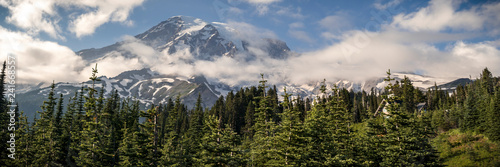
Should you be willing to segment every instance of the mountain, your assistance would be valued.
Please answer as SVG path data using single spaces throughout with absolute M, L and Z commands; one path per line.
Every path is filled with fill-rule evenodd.
M 135 36 L 133 40 L 124 40 L 108 46 L 81 50 L 76 52 L 89 65 L 93 64 L 109 57 L 120 55 L 128 59 L 139 58 L 143 56 L 130 50 L 130 45 L 137 43 L 153 49 L 161 57 L 154 57 L 160 59 L 167 58 L 186 50 L 190 52 L 191 58 L 182 58 L 183 63 L 192 63 L 197 60 L 212 61 L 222 57 L 235 58 L 239 55 L 245 55 L 245 59 L 236 59 L 240 61 L 250 61 L 262 55 L 267 55 L 272 59 L 283 60 L 294 54 L 283 41 L 276 39 L 251 37 L 243 35 L 228 24 L 215 22 L 208 23 L 200 19 L 186 16 L 174 16 L 164 21 L 144 32 Z M 199 93 L 203 96 L 203 107 L 211 107 L 219 97 L 225 95 L 232 90 L 237 90 L 242 87 L 255 85 L 259 83 L 249 83 L 249 85 L 229 85 L 225 83 L 210 80 L 200 75 L 187 76 L 173 74 L 165 75 L 146 67 L 142 69 L 125 71 L 115 76 L 100 76 L 101 81 L 97 83 L 96 87 L 106 89 L 105 95 L 110 95 L 112 91 L 117 91 L 121 98 L 132 98 L 140 101 L 143 107 L 153 104 L 165 103 L 169 98 L 174 99 L 179 95 L 184 104 L 192 108 Z M 19 100 L 20 107 L 31 119 L 35 115 L 35 111 L 40 110 L 40 106 L 46 98 L 50 88 L 46 82 L 35 85 L 20 85 Z M 458 84 L 466 83 L 465 79 L 450 83 L 454 78 L 438 78 L 414 74 L 402 73 L 394 73 L 393 77 L 400 80 L 407 76 L 412 80 L 414 85 L 424 90 L 436 84 L 451 90 Z M 382 77 L 359 82 L 355 82 L 339 78 L 327 79 L 327 88 L 331 88 L 335 85 L 355 91 L 363 91 L 370 92 L 373 87 L 379 91 L 384 89 L 385 83 Z M 310 81 L 306 84 L 297 84 L 284 82 L 275 84 L 279 92 L 286 86 L 288 92 L 305 97 L 313 97 L 320 93 L 321 81 Z M 64 94 L 67 105 L 69 97 L 73 95 L 83 87 L 89 86 L 91 82 L 87 81 L 83 83 L 56 83 L 55 93 Z M 231 71 L 240 69 L 227 69 Z
M 253 41 L 240 37 L 238 32 L 233 28 L 224 23 L 212 22 L 214 23 L 208 23 L 200 19 L 186 16 L 175 16 L 164 21 L 144 32 L 135 36 L 136 39 L 159 52 L 174 54 L 185 47 L 199 60 L 212 60 L 217 57 L 224 56 L 233 57 L 239 52 L 252 53 L 248 52 L 250 47 L 258 47 L 268 54 L 273 58 L 280 59 L 286 58 L 290 51 L 285 42 L 275 39 L 258 39 L 260 46 L 252 46 Z M 128 57 L 141 56 L 139 55 L 134 55 L 121 48 L 133 41 L 121 41 L 109 46 L 97 49 L 86 49 L 76 52 L 79 55 L 90 64 L 100 59 L 104 58 L 112 53 L 119 53 Z

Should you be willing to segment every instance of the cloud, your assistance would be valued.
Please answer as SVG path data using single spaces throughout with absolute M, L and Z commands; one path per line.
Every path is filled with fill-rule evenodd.
M 304 24 L 301 22 L 296 22 L 289 24 L 289 28 L 293 29 L 298 28 L 304 28 Z
M 279 2 L 283 0 L 246 0 L 246 2 L 253 4 L 270 4 L 275 2 Z
M 84 79 L 80 75 L 80 71 L 84 66 L 84 61 L 69 48 L 58 44 L 54 42 L 42 41 L 32 37 L 24 33 L 11 31 L 4 28 L 0 27 L 0 48 L 0 59 L 7 60 L 7 56 L 12 55 L 16 57 L 16 62 L 17 82 L 22 83 L 31 83 L 35 84 L 41 82 L 49 83 L 55 80 L 56 82 L 61 81 L 80 81 Z
M 386 10 L 387 8 L 395 6 L 400 4 L 402 0 L 392 0 L 390 1 L 385 4 L 383 4 L 379 2 L 374 3 L 374 7 L 379 10 Z
M 62 8 L 71 11 L 78 11 L 70 14 L 69 20 L 68 30 L 73 33 L 78 37 L 89 35 L 94 33 L 95 29 L 105 23 L 112 22 L 118 22 L 123 23 L 126 25 L 131 25 L 134 23 L 127 19 L 132 9 L 144 2 L 144 0 L 131 0 L 127 1 L 107 0 L 94 1 L 80 0 L 74 0 L 70 1 L 62 0 L 46 0 L 42 1 L 22 0 L 0 0 L 0 5 L 9 9 L 10 14 L 6 19 L 8 22 L 18 27 L 28 31 L 32 35 L 36 35 L 41 32 L 45 32 L 53 38 L 64 39 L 61 35 L 61 29 L 58 22 L 65 16 L 59 16 L 58 9 Z
M 323 28 L 326 32 L 323 32 L 321 36 L 326 39 L 337 39 L 340 34 L 348 29 L 352 27 L 351 23 L 348 18 L 347 14 L 341 12 L 337 12 L 337 14 L 333 15 L 327 16 L 320 20 L 318 23 L 322 29 Z
M 28 31 L 30 35 L 31 34 L 37 34 L 40 32 L 44 32 L 54 38 L 63 38 L 59 35 L 60 31 L 60 27 L 58 25 L 60 18 L 57 14 L 55 10 L 55 5 L 56 1 L 52 0 L 40 1 L 30 1 L 26 0 L 22 1 L 14 1 L 4 0 L 0 1 L 0 5 L 7 8 L 11 12 L 10 16 L 6 17 L 6 21 L 11 24 Z
M 278 7 L 280 8 L 276 10 L 276 14 L 293 18 L 298 19 L 303 19 L 306 17 L 301 13 L 302 9 L 299 7 L 295 8 L 290 6 L 288 7 Z
M 311 43 L 314 41 L 307 33 L 307 32 L 299 30 L 289 30 L 288 32 L 291 36 L 295 38 L 306 42 Z
M 492 28 L 494 31 L 498 32 L 498 28 L 491 27 L 487 24 L 499 25 L 500 17 L 500 3 L 488 3 L 469 7 L 471 8 L 459 9 L 462 1 L 442 0 L 433 0 L 429 2 L 429 6 L 422 8 L 415 12 L 407 14 L 400 14 L 395 16 L 391 25 L 395 27 L 407 30 L 419 32 L 420 31 L 429 31 L 438 32 L 447 30 L 460 31 L 478 31 L 482 30 L 486 27 Z
M 466 77 L 470 75 L 474 76 L 486 67 L 498 74 L 500 71 L 496 64 L 500 64 L 500 52 L 493 42 L 467 43 L 459 41 L 449 45 L 447 49 L 441 50 L 432 45 L 427 44 L 421 41 L 402 42 L 402 39 L 395 39 L 390 37 L 401 32 L 382 32 L 382 34 L 376 35 L 370 32 L 355 31 L 345 36 L 341 42 L 319 50 L 312 52 L 305 53 L 300 56 L 289 59 L 286 64 L 288 65 L 290 78 L 293 83 L 302 83 L 305 81 L 317 81 L 323 78 L 332 79 L 348 79 L 356 81 L 361 81 L 375 77 L 382 77 L 387 68 L 393 71 L 421 71 L 427 75 L 439 77 Z
M 342 29 L 346 28 L 351 27 L 351 24 L 346 15 L 341 13 L 337 13 L 339 14 L 327 16 L 319 21 L 319 25 L 323 28 L 329 30 L 334 30 L 339 31 Z
M 264 15 L 268 13 L 269 11 L 269 6 L 273 3 L 281 2 L 283 0 L 246 0 L 244 1 L 252 5 L 256 8 L 258 15 Z

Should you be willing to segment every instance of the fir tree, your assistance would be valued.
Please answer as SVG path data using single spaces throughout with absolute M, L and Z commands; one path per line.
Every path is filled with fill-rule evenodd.
M 101 111 L 99 111 L 97 103 L 100 98 L 96 98 L 97 91 L 95 88 L 95 82 L 100 81 L 96 75 L 98 72 L 96 63 L 96 67 L 92 69 L 92 75 L 89 80 L 92 80 L 92 86 L 88 90 L 88 96 L 85 97 L 86 101 L 84 105 L 85 113 L 85 120 L 83 124 L 83 128 L 81 142 L 79 146 L 79 150 L 78 157 L 76 160 L 79 166 L 98 166 L 103 165 L 102 160 L 104 155 L 104 151 L 102 147 L 102 134 L 102 124 L 100 121 Z
M 42 111 L 38 113 L 40 114 L 40 119 L 37 120 L 33 128 L 34 132 L 34 138 L 35 142 L 34 146 L 35 153 L 33 163 L 36 166 L 47 166 L 55 164 L 55 149 L 53 148 L 55 144 L 53 130 L 55 126 L 53 121 L 53 117 L 56 104 L 54 94 L 55 85 L 53 82 L 47 99 L 42 106 Z
M 277 165 L 294 166 L 299 166 L 305 164 L 304 158 L 302 156 L 305 151 L 304 145 L 307 139 L 301 119 L 301 113 L 298 107 L 293 107 L 289 99 L 291 95 L 287 93 L 285 87 L 283 96 L 284 100 L 282 104 L 284 108 L 284 112 L 280 114 L 281 119 L 281 123 L 278 127 L 278 132 L 276 135 L 277 140 L 275 144 L 277 149 L 278 155 L 276 162 Z M 299 99 L 296 100 L 299 101 Z
M 496 141 L 500 141 L 500 121 L 498 121 L 498 118 L 500 118 L 500 87 L 497 87 L 496 91 L 493 98 L 491 100 L 488 112 L 488 129 L 486 133 L 490 140 Z
M 237 144 L 239 140 L 236 133 L 228 125 L 226 128 L 222 128 L 221 119 L 215 116 L 211 115 L 205 120 L 205 127 L 207 128 L 207 132 L 202 139 L 202 143 L 201 144 L 202 148 L 200 162 L 206 166 L 238 166 L 242 165 L 238 155 L 238 151 L 234 149 Z
M 255 133 L 251 145 L 251 153 L 250 165 L 262 166 L 266 164 L 270 160 L 276 156 L 276 150 L 272 145 L 274 138 L 274 134 L 276 130 L 276 126 L 272 119 L 271 115 L 272 109 L 270 102 L 270 96 L 266 96 L 265 92 L 267 87 L 266 84 L 267 80 L 264 80 L 263 74 L 261 74 L 262 80 L 260 81 L 259 90 L 263 92 L 260 97 L 256 97 L 259 101 L 259 105 L 255 112 L 255 120 L 252 129 Z

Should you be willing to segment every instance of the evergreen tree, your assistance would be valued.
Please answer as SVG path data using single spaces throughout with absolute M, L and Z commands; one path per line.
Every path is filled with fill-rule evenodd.
M 251 153 L 250 165 L 261 166 L 266 165 L 269 160 L 273 159 L 276 155 L 276 150 L 272 144 L 274 141 L 274 135 L 276 128 L 274 121 L 272 119 L 272 111 L 271 100 L 270 96 L 267 96 L 265 91 L 267 87 L 266 84 L 267 80 L 263 80 L 265 79 L 262 73 L 261 76 L 262 80 L 260 81 L 259 90 L 263 92 L 260 96 L 255 98 L 259 101 L 258 107 L 255 112 L 255 120 L 252 129 L 255 133 L 251 145 Z
M 188 145 L 190 152 L 190 153 L 195 159 L 199 159 L 201 158 L 199 154 L 201 150 L 200 146 L 201 144 L 201 140 L 204 134 L 204 129 L 203 131 L 204 123 L 204 118 L 203 109 L 201 105 L 202 103 L 201 94 L 198 94 L 198 98 L 193 112 L 191 115 L 189 130 L 188 130 L 187 134 L 190 141 Z
M 488 129 L 486 133 L 490 140 L 496 141 L 500 141 L 500 121 L 498 121 L 498 118 L 500 118 L 500 87 L 497 87 L 496 91 L 493 98 L 491 100 L 488 113 Z
M 101 111 L 98 110 L 98 102 L 101 99 L 96 97 L 97 90 L 95 88 L 95 82 L 100 81 L 96 75 L 98 72 L 96 63 L 96 67 L 92 69 L 92 75 L 89 80 L 92 80 L 92 86 L 88 90 L 88 96 L 85 97 L 86 101 L 84 104 L 85 114 L 85 120 L 83 123 L 83 130 L 81 134 L 81 142 L 79 146 L 79 152 L 76 161 L 79 166 L 100 166 L 106 164 L 102 164 L 103 157 L 105 156 L 103 148 L 103 135 L 102 131 L 103 127 L 100 121 Z
M 144 156 L 141 159 L 141 166 L 156 166 L 158 165 L 156 161 L 161 157 L 158 137 L 159 137 L 158 115 L 157 108 L 153 106 L 154 108 L 147 110 L 146 112 L 142 111 L 142 115 L 146 120 L 141 126 L 141 135 L 139 139 L 140 153 Z
M 33 151 L 34 153 L 32 140 L 33 138 L 29 124 L 27 120 L 28 119 L 24 112 L 21 112 L 20 115 L 18 125 L 18 129 L 17 127 L 15 132 L 16 140 L 16 159 L 8 166 L 30 166 L 32 165 L 32 161 L 34 158 Z
M 55 84 L 53 82 L 47 99 L 41 107 L 43 112 L 39 112 L 41 118 L 37 120 L 33 128 L 34 132 L 34 141 L 35 139 L 34 147 L 35 153 L 33 163 L 36 166 L 46 166 L 55 165 L 55 159 L 56 153 L 54 148 L 55 144 L 53 130 L 55 126 L 53 121 L 53 117 L 56 103 L 56 99 L 54 95 Z
M 472 87 L 469 87 L 466 99 L 464 103 L 463 119 L 463 123 L 461 125 L 461 130 L 465 131 L 469 130 L 473 130 L 478 126 L 479 122 L 478 123 L 479 116 L 479 112 L 477 107 L 476 106 L 476 102 L 477 98 L 474 92 Z
M 62 123 L 63 109 L 63 101 L 64 99 L 62 94 L 61 93 L 57 104 L 55 116 L 52 121 L 53 126 L 52 139 L 54 143 L 53 148 L 52 148 L 54 152 L 54 160 L 56 164 L 63 165 L 63 166 L 67 163 L 65 162 L 67 154 L 65 154 L 65 148 L 64 143 L 63 132 L 64 128 Z
M 276 135 L 277 140 L 275 144 L 277 149 L 278 155 L 276 162 L 276 164 L 280 164 L 286 166 L 299 166 L 305 164 L 305 162 L 302 156 L 305 151 L 304 145 L 307 140 L 304 129 L 303 124 L 300 117 L 301 113 L 298 107 L 293 107 L 289 100 L 291 95 L 287 93 L 285 87 L 283 96 L 284 100 L 283 104 L 284 112 L 280 114 L 281 119 L 281 123 L 278 127 L 278 132 Z
M 228 126 L 223 129 L 221 124 L 222 120 L 211 114 L 205 121 L 205 127 L 207 128 L 207 132 L 204 136 L 201 143 L 202 149 L 200 162 L 206 166 L 242 166 L 241 161 L 238 155 L 238 150 L 234 149 L 237 144 L 239 140 L 236 133 Z

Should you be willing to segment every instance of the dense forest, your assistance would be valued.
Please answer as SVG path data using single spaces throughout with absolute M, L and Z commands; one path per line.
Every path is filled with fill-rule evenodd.
M 339 88 L 327 89 L 324 81 L 319 95 L 312 99 L 299 97 L 285 92 L 279 95 L 275 86 L 269 86 L 263 75 L 257 87 L 242 88 L 219 98 L 214 106 L 202 109 L 200 96 L 193 109 L 188 109 L 180 100 L 179 96 L 163 104 L 153 104 L 145 111 L 140 109 L 138 100 L 120 98 L 115 90 L 109 97 L 104 96 L 105 90 L 93 87 L 83 88 L 70 97 L 54 93 L 54 85 L 33 122 L 29 123 L 22 111 L 15 109 L 15 159 L 9 158 L 9 142 L 1 142 L 0 166 L 444 166 L 500 166 L 500 79 L 494 76 L 485 68 L 480 77 L 470 84 L 457 87 L 455 91 L 448 92 L 437 87 L 422 91 L 414 87 L 408 78 L 394 82 L 389 69 L 386 80 L 388 85 L 383 92 L 354 92 Z M 7 112 L 9 103 L 4 95 L 0 99 L 2 129 L 0 136 L 2 141 L 11 140 L 7 122 L 12 118 Z M 0 78 L 0 89 L 5 90 L 5 63 Z M 99 83 L 97 66 L 90 77 L 94 84 Z M 64 98 L 69 98 L 69 104 L 63 104 Z

